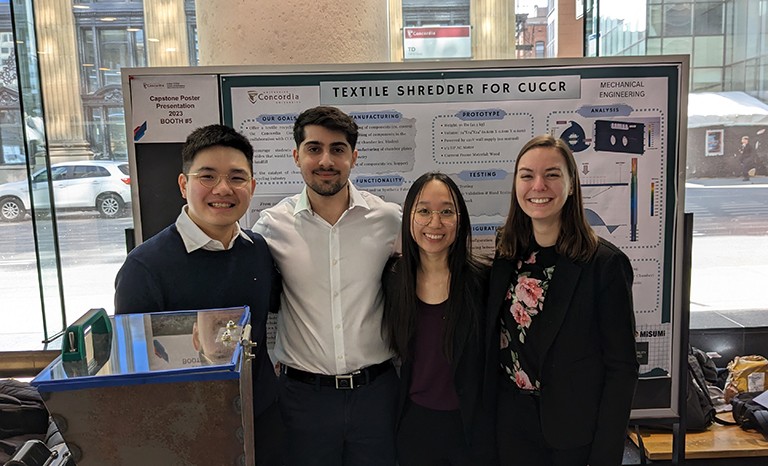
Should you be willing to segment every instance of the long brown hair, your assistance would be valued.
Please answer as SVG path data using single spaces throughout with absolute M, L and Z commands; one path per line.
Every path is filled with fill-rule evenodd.
M 527 142 L 519 152 L 514 167 L 510 209 L 504 225 L 500 230 L 496 250 L 498 257 L 514 258 L 527 253 L 533 239 L 532 219 L 523 211 L 517 200 L 516 191 L 517 174 L 519 162 L 523 155 L 534 148 L 553 148 L 560 152 L 564 159 L 568 176 L 572 185 L 572 193 L 566 201 L 561 211 L 561 222 L 560 231 L 555 245 L 556 251 L 572 260 L 588 261 L 597 249 L 598 241 L 597 236 L 587 221 L 584 211 L 581 189 L 576 161 L 568 145 L 563 141 L 550 135 L 539 135 Z

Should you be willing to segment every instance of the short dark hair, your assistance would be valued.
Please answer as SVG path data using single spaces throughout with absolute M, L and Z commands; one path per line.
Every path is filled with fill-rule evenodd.
M 354 150 L 358 137 L 358 126 L 353 118 L 337 108 L 329 106 L 319 106 L 305 110 L 299 115 L 295 121 L 293 129 L 294 138 L 297 149 L 306 138 L 304 128 L 309 125 L 317 125 L 332 131 L 336 131 L 344 133 L 347 141 Z
M 230 147 L 242 152 L 248 162 L 249 170 L 252 175 L 253 169 L 253 148 L 251 144 L 245 136 L 233 129 L 225 125 L 214 124 L 198 128 L 189 134 L 182 148 L 182 169 L 183 173 L 187 173 L 191 167 L 198 152 L 209 147 L 218 146 Z

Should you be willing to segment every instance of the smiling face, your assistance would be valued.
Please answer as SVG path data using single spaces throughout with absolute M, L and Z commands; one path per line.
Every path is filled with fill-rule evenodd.
M 304 138 L 300 145 L 293 153 L 295 162 L 300 169 L 303 178 L 307 186 L 317 195 L 328 197 L 342 193 L 347 184 L 351 169 L 354 165 L 358 155 L 357 151 L 352 149 L 343 132 L 330 130 L 322 126 L 316 125 L 306 125 L 304 129 Z
M 515 193 L 518 204 L 525 214 L 531 218 L 535 230 L 555 232 L 559 231 L 561 219 L 561 212 L 573 189 L 572 184 L 563 155 L 555 147 L 535 147 L 522 155 L 518 161 L 515 182 Z
M 212 188 L 203 186 L 197 177 L 180 174 L 178 180 L 181 193 L 188 205 L 187 212 L 192 221 L 210 237 L 220 241 L 226 246 L 234 235 L 235 224 L 245 213 L 248 208 L 255 186 L 247 159 L 241 151 L 230 147 L 220 146 L 212 146 L 198 151 L 189 169 L 189 173 L 217 175 L 227 175 L 231 178 L 240 177 L 251 180 L 243 188 L 232 188 L 224 177 Z
M 459 219 L 457 207 L 447 185 L 437 180 L 432 180 L 425 184 L 418 197 L 410 216 L 411 222 L 411 234 L 419 249 L 419 254 L 424 255 L 447 257 L 451 246 L 455 242 Z M 418 215 L 419 210 L 424 214 L 429 211 L 430 215 L 428 219 Z M 454 216 L 448 215 L 449 211 L 453 212 Z

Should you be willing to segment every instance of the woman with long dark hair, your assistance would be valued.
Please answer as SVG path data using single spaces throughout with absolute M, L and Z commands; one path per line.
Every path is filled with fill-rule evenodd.
M 492 442 L 493 430 L 491 418 L 481 405 L 484 361 L 482 354 L 484 321 L 483 316 L 487 283 L 485 279 L 487 269 L 472 256 L 469 215 L 466 204 L 457 186 L 452 179 L 442 173 L 427 173 L 416 180 L 407 194 L 403 209 L 402 253 L 385 271 L 384 279 L 386 298 L 384 327 L 390 346 L 402 362 L 397 438 L 398 461 L 400 466 L 451 465 L 474 466 L 488 463 L 495 454 Z
M 499 234 L 490 280 L 488 306 L 488 373 L 498 375 L 497 412 L 497 442 L 501 465 L 614 466 L 621 464 L 625 434 L 638 372 L 634 339 L 635 327 L 632 297 L 633 269 L 626 255 L 609 242 L 597 236 L 586 220 L 576 162 L 567 143 L 545 134 L 534 138 L 521 149 L 516 161 L 509 214 Z

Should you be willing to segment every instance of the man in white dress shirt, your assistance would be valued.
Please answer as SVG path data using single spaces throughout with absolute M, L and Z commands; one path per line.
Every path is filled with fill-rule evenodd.
M 396 250 L 401 219 L 401 207 L 354 187 L 348 179 L 357 159 L 357 126 L 353 119 L 335 107 L 317 107 L 304 111 L 297 119 L 293 128 L 296 146 L 292 154 L 306 184 L 302 192 L 263 211 L 253 230 L 264 237 L 282 274 L 284 290 L 281 298 L 275 354 L 282 366 L 280 378 L 280 405 L 286 427 L 286 462 L 287 466 L 338 465 L 395 465 L 394 432 L 397 391 L 397 377 L 391 363 L 391 353 L 382 336 L 381 325 L 383 302 L 381 275 L 387 261 Z

